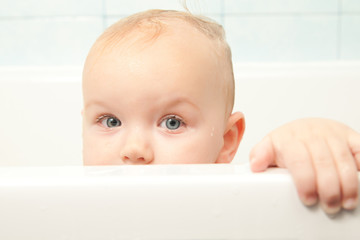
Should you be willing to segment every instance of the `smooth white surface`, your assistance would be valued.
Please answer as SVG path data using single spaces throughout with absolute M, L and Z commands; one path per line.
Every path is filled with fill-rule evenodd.
M 81 111 L 82 107 L 81 86 L 81 67 L 0 67 L 0 166 L 44 166 L 81 165 Z M 343 122 L 356 130 L 360 132 L 360 115 L 358 110 L 360 101 L 360 62 L 330 62 L 328 63 L 288 63 L 268 64 L 262 63 L 235 64 L 234 68 L 236 83 L 236 94 L 234 111 L 241 111 L 245 114 L 246 124 L 245 134 L 234 162 L 247 162 L 250 149 L 270 131 L 285 123 L 299 118 L 310 117 L 321 117 L 334 119 Z
M 17 166 L 60 165 L 81 165 L 81 111 L 82 107 L 81 84 L 81 67 L 4 67 L 0 69 L 0 110 L 0 166 L 7 165 Z
M 285 169 L 271 169 L 265 173 L 257 174 L 251 173 L 247 165 L 158 165 L 154 166 L 79 167 L 0 167 L 0 227 L 0 239 L 12 240 L 33 239 L 41 240 L 46 239 L 58 240 L 67 239 L 102 239 L 203 240 L 278 239 L 296 239 L 300 240 L 339 239 L 356 240 L 360 238 L 359 226 L 360 222 L 360 211 L 344 211 L 334 216 L 328 216 L 318 207 L 307 208 L 300 203 L 290 176 Z

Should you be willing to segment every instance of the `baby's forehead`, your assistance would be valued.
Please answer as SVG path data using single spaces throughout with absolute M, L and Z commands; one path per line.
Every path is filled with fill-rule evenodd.
M 116 37 L 106 32 L 95 44 L 91 50 L 88 57 L 87 62 L 93 62 L 97 64 L 107 64 L 115 59 L 119 64 L 129 61 L 135 62 L 150 60 L 144 58 L 141 54 L 145 52 L 151 52 L 155 60 L 159 57 L 164 56 L 163 52 L 171 54 L 176 58 L 180 52 L 181 58 L 177 58 L 177 64 L 182 64 L 192 58 L 196 55 L 201 56 L 195 67 L 204 66 L 210 62 L 209 59 L 212 59 L 214 70 L 223 70 L 218 62 L 225 62 L 218 59 L 223 57 L 221 57 L 215 49 L 217 46 L 209 38 L 186 21 L 175 19 L 165 20 L 161 29 L 157 29 L 154 25 L 132 29 L 124 34 Z M 157 49 L 157 51 L 147 51 L 150 49 Z M 172 67 L 166 64 L 161 67 Z M 192 46 L 200 46 L 197 48 Z
M 160 40 L 164 42 L 173 42 L 173 47 L 176 47 L 176 43 L 175 39 L 185 42 L 190 42 L 199 41 L 209 46 L 209 50 L 215 50 L 217 53 L 216 45 L 213 40 L 200 31 L 194 26 L 188 22 L 181 19 L 164 19 L 154 22 L 150 21 L 142 21 L 133 26 L 128 26 L 124 25 L 110 27 L 98 40 L 95 44 L 92 50 L 95 52 L 100 50 L 100 53 L 104 53 L 118 51 L 128 52 L 132 50 L 141 50 L 152 45 Z

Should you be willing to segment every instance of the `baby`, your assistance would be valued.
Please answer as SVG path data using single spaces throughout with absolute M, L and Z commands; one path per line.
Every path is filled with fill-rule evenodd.
M 233 159 L 243 135 L 245 127 L 244 115 L 239 112 L 233 112 L 234 94 L 234 80 L 230 49 L 225 40 L 223 28 L 213 21 L 184 12 L 160 10 L 150 10 L 123 19 L 111 26 L 100 36 L 91 49 L 85 63 L 83 74 L 83 95 L 84 99 L 83 120 L 83 157 L 84 165 L 158 164 L 217 163 L 230 163 Z M 254 172 L 262 171 L 271 166 L 287 167 L 292 175 L 301 200 L 307 205 L 314 205 L 319 199 L 326 213 L 337 213 L 341 208 L 352 209 L 357 207 L 358 193 L 358 171 L 360 167 L 360 135 L 341 123 L 324 119 L 301 119 L 288 124 L 267 135 L 250 153 L 251 167 Z

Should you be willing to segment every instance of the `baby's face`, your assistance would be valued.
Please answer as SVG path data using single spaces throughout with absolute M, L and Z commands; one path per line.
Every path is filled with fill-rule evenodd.
M 218 63 L 218 58 L 213 50 L 213 45 L 210 40 L 190 27 L 180 26 L 188 29 L 162 35 L 153 42 L 141 48 L 132 46 L 128 48 L 115 49 L 111 52 L 98 55 L 96 60 L 91 61 L 96 64 L 87 64 L 84 71 L 83 82 L 84 105 L 83 118 L 83 160 L 85 165 L 153 164 L 180 163 L 216 163 L 224 141 L 223 137 L 227 122 L 226 113 L 226 101 L 224 95 L 221 72 Z

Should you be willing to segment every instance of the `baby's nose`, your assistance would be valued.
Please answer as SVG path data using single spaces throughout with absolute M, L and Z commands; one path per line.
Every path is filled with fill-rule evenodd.
M 154 159 L 154 154 L 152 149 L 149 143 L 149 141 L 147 141 L 142 137 L 136 137 L 132 136 L 132 138 L 128 139 L 127 143 L 121 151 L 121 160 L 122 160 L 124 164 L 147 164 L 151 163 Z

